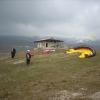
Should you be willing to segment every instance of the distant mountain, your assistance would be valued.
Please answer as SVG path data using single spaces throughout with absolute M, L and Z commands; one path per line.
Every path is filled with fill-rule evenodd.
M 0 53 L 10 53 L 12 48 L 16 48 L 17 52 L 27 51 L 26 50 L 28 49 L 33 50 L 35 46 L 34 43 L 34 41 L 39 39 L 40 38 L 36 36 L 32 37 L 17 36 L 0 36 Z
M 41 37 L 43 38 L 36 36 L 32 37 L 18 36 L 0 36 L 0 53 L 10 53 L 12 48 L 16 48 L 17 52 L 27 51 L 26 50 L 28 49 L 33 50 L 35 46 L 34 41 L 41 39 L 47 38 L 49 37 Z M 100 40 L 96 39 L 95 40 L 85 39 L 68 38 L 57 37 L 53 37 L 53 38 L 62 40 L 65 42 L 61 44 L 67 44 L 68 46 L 74 48 L 72 47 L 83 45 L 89 45 L 95 48 L 96 49 L 100 49 L 100 44 L 99 46 Z
M 94 47 L 96 49 L 100 49 L 100 40 L 98 39 L 93 39 L 95 40 L 91 39 L 87 39 L 77 38 L 79 39 L 75 38 L 66 38 L 58 37 L 58 39 L 60 39 L 64 41 L 64 44 L 66 44 L 70 47 L 72 47 L 72 48 L 76 46 L 87 45 Z M 56 38 L 57 38 L 57 37 L 56 36 Z
M 99 47 L 100 49 L 100 44 L 99 46 L 100 40 L 96 40 L 84 39 L 79 39 L 73 42 L 75 43 L 72 44 L 81 45 L 88 45 L 96 47 Z
M 0 44 L 2 42 L 15 41 L 16 40 L 17 41 L 21 40 L 26 41 L 33 41 L 38 39 L 40 38 L 36 36 L 32 37 L 20 36 L 0 36 Z

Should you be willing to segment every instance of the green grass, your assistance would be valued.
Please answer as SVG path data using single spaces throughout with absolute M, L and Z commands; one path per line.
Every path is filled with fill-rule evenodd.
M 34 53 L 34 57 L 32 57 L 30 65 L 28 65 L 27 67 L 26 62 L 15 64 L 11 63 L 23 59 L 25 62 L 25 53 L 20 53 L 15 56 L 15 59 L 11 59 L 10 56 L 5 57 L 4 59 L 0 59 L 0 100 L 55 100 L 51 98 L 55 96 L 54 94 L 57 92 L 65 90 L 72 92 L 80 92 L 85 95 L 87 96 L 93 93 L 100 91 L 100 60 L 99 62 L 100 56 L 100 51 L 98 50 L 96 56 L 90 58 L 82 59 L 78 58 L 79 54 L 64 54 L 65 50 L 56 50 L 58 51 L 52 53 L 46 54 L 42 54 L 42 52 L 41 51 L 33 52 Z M 83 100 L 82 98 L 78 100 Z M 83 88 L 84 90 L 81 89 Z M 61 99 L 56 99 L 59 100 Z

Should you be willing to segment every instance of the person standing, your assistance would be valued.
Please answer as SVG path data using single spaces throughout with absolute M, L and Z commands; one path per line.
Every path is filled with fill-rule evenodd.
M 16 49 L 14 47 L 11 52 L 11 58 L 14 58 L 16 53 Z
M 35 56 L 31 54 L 29 49 L 28 51 L 27 49 L 26 56 L 26 63 L 27 65 L 30 64 L 31 56 Z

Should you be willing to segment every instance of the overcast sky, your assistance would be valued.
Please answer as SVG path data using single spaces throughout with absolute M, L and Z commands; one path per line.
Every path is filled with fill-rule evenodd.
M 100 37 L 100 0 L 0 0 L 0 35 L 8 35 L 27 36 L 41 36 L 39 37 L 47 36 L 54 37 L 52 36 L 69 37 L 75 37 L 91 38 L 92 34 L 94 36 Z

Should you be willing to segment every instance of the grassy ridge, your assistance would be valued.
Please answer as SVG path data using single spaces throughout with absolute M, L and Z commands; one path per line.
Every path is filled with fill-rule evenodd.
M 65 90 L 72 92 L 79 92 L 83 94 L 82 97 L 84 98 L 77 97 L 71 100 L 86 100 L 90 94 L 100 91 L 100 77 L 99 79 L 100 73 L 100 60 L 99 62 L 100 56 L 100 52 L 98 49 L 97 54 L 97 55 L 93 57 L 85 59 L 82 59 L 78 58 L 79 54 L 72 54 L 68 55 L 64 53 L 64 50 L 57 50 L 57 52 L 55 52 L 47 54 L 42 54 L 42 51 L 36 51 L 38 52 L 31 51 L 34 53 L 34 57 L 32 57 L 31 62 L 31 64 L 27 66 L 25 60 L 25 53 L 20 53 L 16 55 L 15 59 L 11 59 L 9 56 L 2 59 L 0 59 L 0 100 L 61 100 L 55 98 L 57 92 Z M 14 64 L 12 63 L 20 60 L 22 60 L 25 62 Z M 66 100 L 68 99 L 64 99 L 62 100 Z

